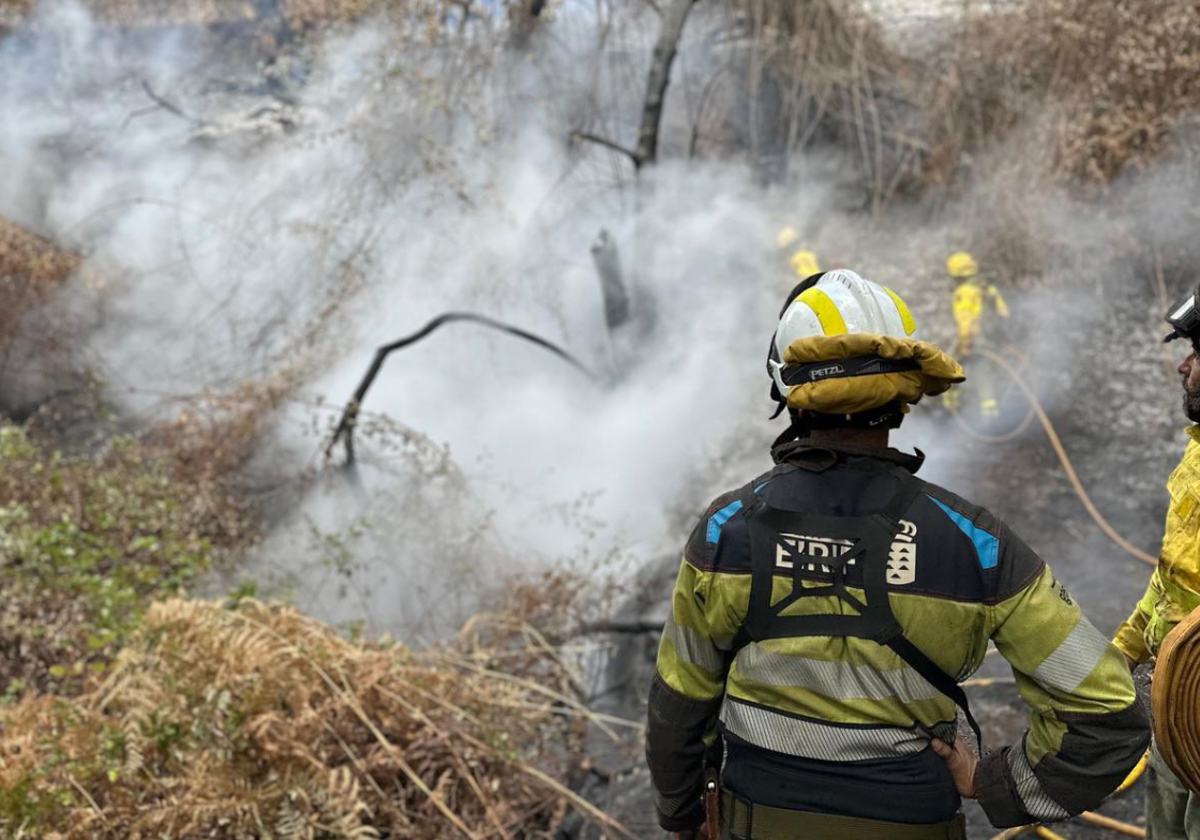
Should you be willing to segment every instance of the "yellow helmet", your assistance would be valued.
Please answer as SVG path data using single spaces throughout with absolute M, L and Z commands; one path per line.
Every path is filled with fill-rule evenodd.
M 788 260 L 789 266 L 798 278 L 803 279 L 821 272 L 815 252 L 804 250 L 798 250 L 791 255 Z
M 978 266 L 974 258 L 970 253 L 964 251 L 960 251 L 950 255 L 946 262 L 946 269 L 951 276 L 958 278 L 967 279 L 975 276 L 978 272 Z
M 779 232 L 777 236 L 777 247 L 781 250 L 789 248 L 797 242 L 800 238 L 799 232 L 793 227 L 789 226 L 785 226 Z

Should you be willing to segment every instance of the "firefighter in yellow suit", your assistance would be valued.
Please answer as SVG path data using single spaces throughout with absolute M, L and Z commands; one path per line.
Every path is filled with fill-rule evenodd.
M 800 234 L 794 227 L 786 226 L 779 231 L 777 238 L 777 246 L 781 255 L 785 255 L 788 268 L 797 279 L 802 280 L 821 272 L 817 256 L 813 251 L 797 248 L 800 238 Z
M 961 251 L 953 254 L 947 259 L 946 268 L 951 277 L 958 281 L 953 294 L 953 311 L 957 329 L 956 355 L 959 360 L 964 360 L 971 355 L 973 342 L 980 336 L 985 311 L 990 303 L 999 318 L 1009 318 L 1010 311 L 1003 297 L 995 286 L 981 282 L 978 277 L 978 264 L 970 253 Z M 980 411 L 983 416 L 989 418 L 998 416 L 998 405 L 994 394 L 986 383 L 981 383 Z M 960 408 L 960 394 L 952 390 L 943 397 L 943 404 L 952 411 Z
M 1154 660 L 1166 635 L 1200 605 L 1200 424 L 1200 312 L 1197 308 L 1199 288 L 1170 310 L 1166 319 L 1174 331 L 1165 339 L 1186 338 L 1192 343 L 1191 351 L 1177 369 L 1182 379 L 1184 412 L 1193 425 L 1187 427 L 1188 444 L 1181 460 L 1167 482 L 1170 499 L 1159 562 L 1144 595 L 1128 620 L 1119 629 L 1113 642 L 1125 654 L 1131 667 Z M 1146 792 L 1147 836 L 1156 840 L 1198 840 L 1200 836 L 1200 795 L 1187 789 L 1164 762 L 1156 745 L 1152 745 Z

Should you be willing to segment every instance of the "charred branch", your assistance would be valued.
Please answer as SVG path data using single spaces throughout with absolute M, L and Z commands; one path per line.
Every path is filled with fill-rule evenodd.
M 362 404 L 388 356 L 396 351 L 415 344 L 427 337 L 445 324 L 456 322 L 471 322 L 512 335 L 542 347 L 565 361 L 586 375 L 591 376 L 590 371 L 569 353 L 553 343 L 532 333 L 488 317 L 472 313 L 449 312 L 434 318 L 418 331 L 377 349 L 371 365 L 344 410 L 325 451 L 327 459 L 339 441 L 343 442 L 346 455 L 346 466 L 353 469 L 355 462 L 355 452 L 353 434 Z
M 571 141 L 584 141 L 596 144 L 613 151 L 628 157 L 636 169 L 641 167 L 641 162 L 636 152 L 608 139 L 601 136 L 586 132 L 575 131 L 570 134 Z
M 608 633 L 627 635 L 636 635 L 652 633 L 661 633 L 664 626 L 663 622 L 657 621 L 634 620 L 626 621 L 614 620 L 616 621 L 598 622 L 583 626 L 579 631 L 579 635 L 586 635 Z

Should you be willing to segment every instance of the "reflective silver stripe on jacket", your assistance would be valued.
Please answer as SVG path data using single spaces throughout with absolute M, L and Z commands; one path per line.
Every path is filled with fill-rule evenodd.
M 1048 795 L 1035 775 L 1025 751 L 1025 739 L 1008 751 L 1007 761 L 1023 807 L 1031 816 L 1040 821 L 1050 821 L 1067 819 L 1072 815 Z
M 1032 676 L 1040 685 L 1068 693 L 1075 691 L 1100 663 L 1107 652 L 1110 642 L 1082 615 L 1078 624 L 1051 654 L 1035 669 Z
M 943 694 L 908 666 L 882 672 L 871 666 L 857 665 L 842 661 L 824 661 L 778 653 L 752 642 L 738 653 L 735 663 L 736 674 L 739 680 L 778 687 L 795 687 L 810 690 L 827 697 L 846 700 L 859 699 L 877 700 L 898 699 L 903 703 L 944 698 Z
M 929 736 L 919 729 L 886 726 L 876 727 L 839 726 L 801 719 L 742 702 L 726 695 L 719 718 L 728 731 L 755 746 L 798 757 L 829 761 L 854 761 L 887 758 L 917 753 L 929 746 Z M 953 732 L 953 723 L 949 723 L 949 731 Z
M 706 637 L 695 629 L 677 624 L 672 615 L 667 621 L 664 627 L 663 636 L 671 641 L 677 657 L 680 661 L 700 667 L 713 674 L 722 674 L 724 667 L 724 654 Z

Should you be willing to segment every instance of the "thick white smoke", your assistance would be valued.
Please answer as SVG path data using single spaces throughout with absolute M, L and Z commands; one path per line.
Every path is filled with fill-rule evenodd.
M 347 400 L 377 348 L 447 310 L 476 311 L 526 328 L 567 348 L 596 374 L 588 377 L 537 347 L 469 325 L 454 325 L 390 360 L 367 399 L 358 442 L 365 495 L 356 494 L 338 471 L 322 478 L 268 539 L 245 574 L 292 588 L 302 603 L 337 619 L 368 618 L 376 628 L 446 629 L 507 574 L 562 564 L 582 573 L 616 570 L 677 545 L 670 515 L 701 503 L 712 488 L 693 486 L 695 465 L 714 456 L 730 430 L 764 414 L 763 331 L 782 283 L 771 249 L 775 220 L 747 172 L 736 166 L 672 164 L 646 175 L 636 205 L 631 199 L 629 165 L 608 151 L 569 143 L 568 132 L 587 118 L 588 97 L 616 102 L 618 118 L 594 129 L 624 131 L 640 104 L 636 85 L 622 103 L 621 74 L 600 71 L 613 57 L 596 49 L 597 20 L 582 4 L 567 4 L 549 35 L 525 51 L 504 51 L 482 23 L 476 45 L 431 45 L 399 24 L 374 21 L 303 51 L 285 82 L 287 104 L 247 90 L 265 83 L 252 63 L 228 67 L 229 55 L 178 36 L 140 52 L 73 6 L 46 7 L 32 35 L 0 44 L 0 66 L 22 68 L 4 88 L 0 153 L 17 176 L 0 184 L 0 212 L 83 252 L 103 283 L 65 288 L 59 304 L 84 333 L 88 357 L 127 412 L 161 418 L 165 397 L 228 389 L 296 367 L 306 377 L 276 423 L 275 472 L 297 474 L 315 460 L 333 412 L 311 408 L 320 399 L 332 409 Z M 589 246 L 603 226 L 615 234 L 625 268 L 658 309 L 655 329 L 611 348 Z M 369 426 L 383 414 L 429 440 L 394 454 Z M 640 72 L 645 53 L 627 59 Z
M 261 457 L 274 473 L 293 477 L 320 463 L 325 434 L 378 348 L 447 310 L 477 311 L 559 342 L 597 373 L 588 378 L 539 348 L 468 325 L 453 325 L 390 359 L 367 398 L 359 438 L 363 495 L 336 469 L 322 475 L 279 520 L 243 575 L 289 590 L 305 606 L 335 620 L 367 619 L 373 628 L 439 633 L 450 629 L 506 576 L 527 569 L 562 568 L 601 578 L 680 547 L 681 527 L 712 495 L 764 467 L 770 437 L 763 356 L 780 298 L 790 283 L 774 251 L 774 234 L 784 222 L 798 227 L 826 265 L 850 266 L 909 295 L 928 338 L 949 338 L 949 284 L 940 267 L 950 250 L 979 248 L 972 234 L 989 226 L 986 201 L 968 199 L 933 215 L 903 207 L 875 220 L 847 210 L 840 162 L 819 155 L 796 163 L 788 189 L 763 189 L 744 162 L 688 161 L 681 143 L 706 80 L 708 17 L 694 16 L 668 100 L 664 164 L 643 173 L 638 189 L 622 156 L 568 137 L 579 128 L 628 143 L 635 134 L 655 18 L 645 5 L 567 2 L 528 44 L 515 46 L 499 19 L 468 22 L 457 37 L 442 37 L 415 18 L 366 21 L 262 63 L 245 43 L 205 39 L 186 29 L 134 33 L 101 26 L 77 5 L 46 5 L 30 30 L 0 42 L 0 213 L 81 251 L 93 272 L 61 290 L 55 317 L 69 319 L 113 396 L 131 416 L 161 420 L 172 396 L 229 390 L 288 372 L 301 377 L 294 399 L 276 414 Z M 655 304 L 655 328 L 610 348 L 599 284 L 588 250 L 601 227 L 614 233 L 627 274 Z M 1037 340 L 1025 349 L 1035 360 L 1066 357 L 1072 346 L 1055 315 L 1101 312 L 1101 301 L 1067 290 L 1027 304 Z M 1084 258 L 1119 225 L 1044 197 L 1029 214 L 1068 237 L 1061 259 Z M 922 422 L 923 405 L 900 439 L 933 450 L 933 480 L 992 454 L 947 445 L 948 426 Z M 404 429 L 378 429 L 385 415 Z

